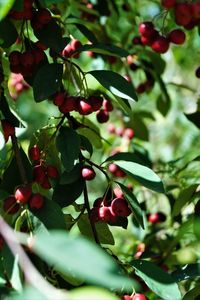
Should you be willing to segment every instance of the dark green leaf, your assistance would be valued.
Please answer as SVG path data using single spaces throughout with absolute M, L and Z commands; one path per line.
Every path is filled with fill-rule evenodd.
M 199 300 L 200 292 L 200 285 L 197 285 L 196 287 L 192 289 L 184 295 L 183 299 L 181 300 Z
M 64 0 L 40 0 L 40 1 L 44 6 L 48 6 L 52 4 L 55 4 L 60 3 L 66 1 Z
M 103 222 L 98 222 L 94 224 L 96 225 L 95 226 L 98 237 L 101 244 L 108 244 L 113 245 L 115 244 L 114 239 L 111 232 L 108 227 L 107 223 Z M 81 233 L 85 236 L 94 241 L 93 231 L 92 230 L 90 222 L 88 216 L 88 214 L 83 214 L 79 220 L 77 224 Z
M 185 114 L 186 118 L 191 122 L 198 128 L 200 129 L 200 111 L 197 111 L 197 112 L 190 114 Z
M 119 74 L 112 71 L 104 70 L 100 70 L 96 71 L 91 71 L 87 74 L 91 74 L 103 87 L 107 89 L 113 94 L 124 99 L 130 100 L 137 101 L 137 96 L 132 85 L 124 78 L 120 75 Z
M 61 127 L 58 135 L 56 141 L 56 145 L 58 150 L 61 154 L 61 160 L 66 170 L 66 171 L 70 171 L 74 168 L 75 160 L 79 158 L 78 157 L 80 152 L 80 146 L 81 144 L 80 137 L 76 132 L 76 131 L 71 128 L 67 127 Z
M 28 300 L 26 299 L 33 300 L 35 299 L 40 300 L 47 300 L 49 299 L 48 295 L 47 297 L 42 293 L 43 292 L 38 290 L 34 287 L 28 286 L 27 288 L 26 286 L 22 293 L 18 294 L 14 294 L 8 297 L 7 298 L 6 296 L 7 300 Z
M 40 234 L 35 238 L 33 246 L 33 251 L 49 264 L 54 266 L 55 269 L 62 273 L 67 275 L 73 272 L 77 278 L 83 279 L 87 282 L 119 290 L 125 286 L 129 288 L 133 287 L 134 282 L 123 275 L 121 270 L 114 260 L 114 259 L 98 246 L 88 240 L 81 237 L 74 237 L 67 234 L 66 231 L 52 231 L 51 234 Z
M 67 44 L 68 44 L 70 40 L 71 39 L 67 37 L 65 38 L 62 37 L 62 31 L 61 27 L 57 24 L 55 20 L 53 20 L 47 24 L 41 29 L 34 32 L 36 37 L 47 46 L 54 50 L 54 51 L 58 53 L 62 51 Z
M 39 102 L 46 99 L 58 91 L 61 85 L 62 81 L 63 69 L 63 65 L 55 63 L 51 63 L 53 64 L 47 64 L 41 67 L 36 74 L 35 79 L 34 77 L 33 87 L 34 97 L 36 102 Z
M 12 7 L 13 4 L 15 0 L 0 0 L 0 20 L 1 20 L 7 15 L 9 11 Z
M 171 275 L 174 279 L 177 282 L 189 279 L 191 278 L 200 276 L 200 263 L 195 263 L 197 264 L 190 264 L 184 267 L 173 272 Z
M 66 171 L 63 172 L 60 179 L 59 183 L 62 185 L 63 184 L 70 184 L 78 180 L 80 177 L 82 165 L 83 164 L 79 163 L 77 164 L 76 164 L 72 170 L 68 172 Z
M 81 140 L 81 146 L 82 150 L 85 150 L 89 152 L 90 156 L 92 156 L 93 150 L 92 144 L 91 143 L 88 138 L 82 135 L 79 135 Z
M 62 184 L 57 184 L 55 187 L 53 194 L 53 200 L 57 202 L 61 207 L 65 207 L 73 203 L 81 194 L 84 188 L 85 182 L 82 178 L 79 178 L 78 180 L 70 184 L 60 185 Z
M 124 196 L 127 201 L 128 202 L 131 209 L 135 218 L 140 226 L 144 229 L 144 225 L 143 214 L 142 210 L 138 201 L 134 194 L 125 186 L 121 183 L 120 182 L 116 182 L 120 187 L 122 190 L 124 194 Z
M 144 165 L 145 165 L 144 162 L 137 154 L 129 152 L 120 152 L 118 153 L 113 155 L 107 158 L 105 162 L 110 161 L 129 161 Z
M 43 207 L 38 210 L 31 210 L 33 214 L 34 215 L 42 222 L 47 229 L 64 229 L 66 228 L 65 224 L 64 215 L 62 212 L 61 207 L 55 202 L 51 200 L 47 199 L 45 199 Z
M 158 266 L 151 262 L 143 260 L 135 260 L 132 264 L 133 268 L 136 270 L 136 274 L 143 279 L 146 285 L 157 295 L 162 298 L 166 300 L 179 300 L 181 299 L 181 295 L 178 286 L 175 281 L 174 278 L 160 268 Z
M 157 99 L 156 106 L 157 104 L 157 108 L 162 115 L 165 116 L 166 116 L 170 109 L 171 105 L 171 103 L 170 98 L 163 97 L 163 95 L 160 95 Z
M 16 117 L 11 111 L 9 107 L 8 103 L 5 96 L 4 97 L 3 91 L 2 91 L 0 99 L 0 110 L 5 118 L 6 119 L 10 121 L 8 122 L 11 122 L 13 126 L 18 127 L 20 123 L 18 119 Z
M 125 50 L 116 46 L 107 44 L 99 43 L 94 43 L 90 45 L 84 45 L 78 48 L 76 52 L 89 51 L 93 51 L 93 52 L 105 55 L 115 56 L 120 57 L 126 57 L 130 54 Z M 95 77 L 94 74 L 93 76 Z M 91 73 L 90 71 L 89 73 Z
M 17 30 L 16 29 L 12 22 L 8 19 L 5 19 L 0 22 L 0 47 L 6 48 L 10 47 L 13 43 L 15 43 L 18 36 Z
M 93 43 L 97 43 L 98 42 L 96 37 L 92 31 L 88 29 L 85 25 L 81 24 L 75 23 L 76 26 L 80 31 L 89 41 Z

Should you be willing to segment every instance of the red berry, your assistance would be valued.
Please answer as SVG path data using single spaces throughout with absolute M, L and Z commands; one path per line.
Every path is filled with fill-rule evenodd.
M 157 223 L 164 222 L 166 219 L 166 217 L 163 213 L 159 212 L 157 213 L 151 213 L 147 215 L 148 221 L 151 223 Z
M 169 9 L 174 7 L 176 3 L 176 0 L 162 0 L 161 3 L 161 4 L 164 8 Z
M 113 110 L 113 106 L 110 100 L 108 100 L 104 99 L 103 102 L 103 109 L 108 112 L 111 112 Z
M 116 198 L 112 200 L 111 205 L 111 209 L 113 214 L 117 216 L 127 217 L 128 216 L 131 214 L 131 211 L 126 200 L 123 198 Z
M 108 170 L 113 174 L 117 173 L 115 172 L 120 168 L 115 164 L 113 163 L 109 165 Z
M 48 12 L 50 11 L 44 8 L 42 8 L 38 10 L 37 14 L 37 18 L 38 22 L 42 24 L 43 25 L 49 23 L 51 20 L 52 19 L 51 14 L 52 13 Z
M 64 92 L 60 92 L 56 93 L 53 97 L 53 101 L 55 105 L 60 107 L 64 102 L 66 96 Z
M 114 212 L 112 212 L 110 207 L 102 206 L 104 207 L 100 207 L 99 210 L 99 215 L 102 220 L 106 222 L 110 222 L 112 223 L 116 222 L 117 218 L 113 213 Z
M 177 3 L 175 7 L 175 20 L 176 24 L 185 26 L 189 24 L 192 21 L 193 17 L 191 5 L 186 3 Z
M 158 53 L 166 53 L 168 51 L 169 47 L 169 42 L 167 38 L 163 36 L 158 36 L 160 37 L 157 37 L 154 41 L 151 46 L 154 51 Z
M 147 300 L 147 299 L 144 294 L 141 294 L 137 293 L 133 295 L 131 299 L 132 300 Z
M 38 146 L 36 145 L 35 145 L 29 149 L 29 156 L 31 160 L 36 161 L 40 159 L 40 150 Z
M 103 102 L 103 98 L 100 96 L 90 96 L 88 99 L 88 103 L 92 106 L 92 110 L 94 111 L 98 111 L 101 107 Z
M 4 240 L 1 234 L 0 237 L 0 252 L 3 248 L 4 244 Z
M 20 59 L 21 61 L 21 65 L 25 67 L 29 67 L 33 65 L 34 63 L 34 57 L 32 51 L 27 51 L 23 53 L 22 54 Z
M 115 64 L 117 61 L 117 57 L 113 56 L 107 56 L 107 59 L 110 64 Z
M 186 38 L 186 36 L 184 32 L 182 30 L 178 29 L 175 29 L 171 31 L 168 35 L 168 37 L 169 41 L 175 44 L 180 45 L 184 43 Z
M 42 195 L 38 193 L 36 193 L 32 195 L 29 201 L 29 205 L 31 209 L 38 209 L 42 208 L 44 203 L 44 199 Z
M 40 64 L 45 58 L 45 54 L 42 50 L 38 49 L 34 49 L 32 50 L 32 54 L 34 58 L 34 60 L 36 65 Z
M 40 41 L 36 41 L 38 42 L 35 42 L 35 45 L 38 49 L 43 51 L 48 49 L 49 48 Z
M 96 174 L 92 167 L 88 166 L 84 166 L 86 167 L 83 167 L 81 172 L 82 176 L 85 180 L 93 180 L 95 178 Z
M 9 61 L 12 66 L 16 66 L 20 65 L 21 61 L 21 59 L 22 53 L 18 51 L 12 51 L 9 55 Z
M 109 119 L 109 114 L 106 110 L 102 109 L 100 109 L 96 114 L 97 121 L 100 123 L 106 123 Z
M 103 202 L 103 198 L 101 197 L 100 197 L 96 199 L 93 204 L 93 207 L 101 207 Z
M 136 45 L 141 45 L 141 38 L 139 36 L 135 36 L 134 38 L 133 36 L 132 43 Z
M 69 44 L 63 49 L 62 53 L 62 57 L 63 56 L 67 58 L 71 56 L 73 52 L 73 50 L 70 44 Z
M 45 177 L 42 183 L 41 182 L 41 187 L 43 187 L 45 189 L 51 189 L 51 183 L 50 183 L 48 178 L 46 175 Z
M 33 172 L 33 180 L 38 183 L 41 184 L 44 182 L 46 175 L 46 171 L 44 167 L 45 166 L 40 165 L 36 165 L 35 167 L 34 165 Z
M 99 207 L 93 207 L 90 212 L 90 218 L 92 222 L 97 222 L 101 220 L 100 216 L 99 215 Z
M 88 100 L 82 99 L 81 99 L 78 104 L 78 112 L 82 115 L 87 115 L 93 112 L 93 110 L 91 104 L 86 101 Z
M 128 138 L 130 141 L 134 136 L 134 130 L 131 128 L 125 128 L 124 131 L 124 136 Z
M 59 110 L 63 113 L 65 114 L 72 111 L 77 110 L 78 104 L 78 98 L 72 96 L 69 96 L 65 97 L 64 103 L 59 107 Z
M 147 36 L 147 37 L 151 35 L 154 30 L 154 24 L 151 22 L 144 22 L 140 24 L 139 27 L 139 33 L 143 36 Z
M 191 3 L 192 13 L 194 19 L 198 21 L 200 21 L 200 3 Z
M 109 126 L 107 127 L 108 131 L 110 134 L 114 134 L 116 130 L 116 128 L 114 124 L 111 123 L 107 125 Z
M 58 171 L 56 167 L 52 165 L 48 165 L 46 169 L 47 176 L 51 178 L 58 178 L 59 174 Z
M 31 186 L 27 185 L 22 185 L 24 186 L 20 186 L 16 189 L 15 193 L 15 197 L 17 201 L 18 202 L 23 203 L 27 203 L 32 194 L 32 190 Z
M 3 207 L 4 211 L 8 214 L 14 214 L 19 210 L 20 206 L 16 201 L 17 201 L 15 197 L 13 196 L 11 196 L 7 198 L 4 201 Z
M 9 137 L 15 134 L 15 127 L 8 121 L 4 119 L 5 120 L 1 120 L 1 124 L 3 131 L 3 133 L 5 141 L 6 142 L 8 141 Z
M 82 46 L 81 42 L 78 40 L 74 39 L 73 41 L 72 39 L 71 45 L 70 43 L 72 50 L 72 51 L 76 51 L 78 48 Z
M 140 94 L 145 92 L 146 90 L 146 84 L 145 83 L 141 83 L 137 86 L 136 91 L 136 92 Z
M 115 131 L 116 135 L 117 135 L 121 137 L 123 136 L 124 132 L 124 128 L 120 127 L 118 127 L 118 129 L 117 127 Z
M 200 67 L 198 67 L 195 72 L 196 77 L 199 78 L 200 78 Z

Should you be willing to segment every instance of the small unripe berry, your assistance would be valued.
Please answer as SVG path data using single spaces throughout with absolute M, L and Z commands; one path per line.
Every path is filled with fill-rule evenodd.
M 40 150 L 38 146 L 36 145 L 35 145 L 29 149 L 29 156 L 31 160 L 36 161 L 40 159 Z
M 31 186 L 27 185 L 22 185 L 24 186 L 19 186 L 16 190 L 14 195 L 17 201 L 17 202 L 22 203 L 27 203 L 32 194 L 32 190 Z
M 44 199 L 42 195 L 38 193 L 36 193 L 32 195 L 29 201 L 29 205 L 31 209 L 38 209 L 42 208 L 44 203 Z
M 86 167 L 83 167 L 81 173 L 82 177 L 86 180 L 93 180 L 95 178 L 96 174 L 92 167 L 88 166 L 84 166 Z
M 13 196 L 11 196 L 9 197 L 4 200 L 3 209 L 7 214 L 14 214 L 19 210 L 20 206 L 16 201 L 17 201 L 15 197 Z

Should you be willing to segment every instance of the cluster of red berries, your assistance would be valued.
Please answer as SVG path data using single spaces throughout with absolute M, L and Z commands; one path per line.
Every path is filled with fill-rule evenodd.
M 23 53 L 18 51 L 12 51 L 9 55 L 9 59 L 11 72 L 16 73 L 21 73 L 24 77 L 31 76 L 32 76 L 37 69 L 40 64 L 45 60 L 46 56 L 43 50 L 46 47 L 39 41 L 35 43 L 32 43 L 32 47 L 24 52 Z
M 69 44 L 64 48 L 62 52 L 62 56 L 64 56 L 66 58 L 72 57 L 75 58 L 79 58 L 80 54 L 79 53 L 75 53 L 78 48 L 82 46 L 81 42 L 79 40 L 73 39 L 75 40 L 72 40 L 70 44 Z
M 139 28 L 139 32 L 141 36 L 140 39 L 140 43 L 143 45 L 147 45 L 151 47 L 155 52 L 160 53 L 165 53 L 169 50 L 170 43 L 173 43 L 179 45 L 183 44 L 185 42 L 186 36 L 184 32 L 180 29 L 175 29 L 169 32 L 167 36 L 161 35 L 155 28 L 153 23 L 149 21 L 145 22 L 140 23 Z
M 15 127 L 10 123 L 11 122 L 5 119 L 1 120 L 1 122 L 2 130 L 6 144 L 10 136 L 15 135 Z
M 50 189 L 52 186 L 50 180 L 52 179 L 56 179 L 60 176 L 56 167 L 52 165 L 46 165 L 44 161 L 41 156 L 41 152 L 38 146 L 36 145 L 35 145 L 29 149 L 29 156 L 30 158 L 35 164 L 33 168 L 33 181 L 39 184 L 42 188 L 46 189 Z
M 23 3 L 23 9 L 22 11 L 18 11 L 12 10 L 9 12 L 9 16 L 13 19 L 18 20 L 23 20 L 21 19 L 27 20 L 31 20 L 33 15 L 33 10 L 32 8 L 33 0 L 24 0 Z
M 67 95 L 65 91 L 63 91 L 58 92 L 52 96 L 53 102 L 59 109 L 61 113 L 65 114 L 70 112 L 75 111 L 79 112 L 79 114 L 84 115 L 88 115 L 94 112 L 96 112 L 96 117 L 98 122 L 101 123 L 107 122 L 109 118 L 109 112 L 113 111 L 113 106 L 110 100 L 104 99 L 100 96 L 91 96 L 87 98 L 75 96 L 71 96 Z
M 43 196 L 39 193 L 33 193 L 30 185 L 22 185 L 17 188 L 14 195 L 11 195 L 4 200 L 3 206 L 3 210 L 4 210 L 6 214 L 14 214 L 18 212 L 20 208 L 20 205 L 28 204 L 31 209 L 38 209 L 42 208 L 43 204 L 44 204 L 44 200 Z
M 151 213 L 147 214 L 147 218 L 148 222 L 153 224 L 165 222 L 166 220 L 166 216 L 165 214 L 161 212 L 156 212 L 158 213 Z
M 131 210 L 128 205 L 127 201 L 123 198 L 121 198 L 117 197 L 110 201 L 107 197 L 102 197 L 104 198 L 97 198 L 94 202 L 93 207 L 91 211 L 91 215 L 90 216 L 93 222 L 104 221 L 111 225 L 113 225 L 117 224 L 120 217 L 127 217 L 131 214 Z
M 30 87 L 27 82 L 26 82 L 21 74 L 11 73 L 9 80 L 9 92 L 11 96 L 14 100 L 16 100 L 20 94 L 24 91 L 29 89 Z
M 124 137 L 130 140 L 134 137 L 134 131 L 133 129 L 128 127 L 126 128 L 120 127 L 116 127 L 114 124 L 110 123 L 107 128 L 109 133 L 112 134 L 114 134 L 120 137 Z
M 148 298 L 146 298 L 144 294 L 135 293 L 132 295 L 124 295 L 122 298 L 122 300 L 148 300 Z
M 113 174 L 112 175 L 116 177 L 123 178 L 127 175 L 126 174 L 120 167 L 113 163 L 111 163 L 108 168 L 109 172 Z
M 161 3 L 164 8 L 168 10 L 173 9 L 174 11 L 175 21 L 177 25 L 185 26 L 184 27 L 185 29 L 190 30 L 199 25 L 200 23 L 200 3 L 198 2 L 191 3 L 191 1 L 186 1 L 182 3 L 180 3 L 176 0 L 162 0 Z

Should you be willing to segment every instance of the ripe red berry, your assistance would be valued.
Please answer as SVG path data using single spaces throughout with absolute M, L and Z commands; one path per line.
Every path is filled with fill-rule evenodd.
M 128 138 L 130 140 L 134 137 L 134 133 L 135 134 L 133 129 L 131 128 L 125 128 L 124 131 L 124 136 Z
M 59 109 L 62 113 L 66 114 L 67 113 L 75 110 L 76 112 L 78 105 L 78 98 L 72 96 L 68 96 L 66 97 L 65 98 L 65 99 L 62 105 L 60 107 L 59 105 Z
M 49 180 L 47 176 L 45 176 L 43 182 L 41 183 L 41 187 L 43 187 L 45 189 L 51 189 L 51 182 L 50 184 Z
M 200 67 L 198 67 L 195 72 L 196 77 L 199 78 L 200 78 Z
M 69 44 L 63 49 L 62 53 L 62 57 L 63 56 L 67 58 L 71 56 L 73 52 L 73 50 L 70 44 Z
M 16 190 L 14 195 L 17 201 L 17 202 L 22 203 L 27 203 L 32 194 L 32 190 L 31 186 L 27 185 L 22 185 L 24 186 L 19 186 Z
M 108 111 L 107 111 L 103 109 L 99 109 L 101 110 L 97 111 L 96 116 L 98 122 L 101 123 L 106 123 L 109 119 L 109 115 Z
M 9 137 L 15 134 L 15 127 L 8 121 L 4 119 L 5 120 L 1 120 L 1 124 L 2 128 L 5 141 L 6 142 L 8 141 Z
M 15 197 L 13 196 L 11 196 L 9 197 L 4 200 L 3 209 L 7 214 L 14 214 L 19 210 L 20 206 L 16 201 L 17 201 Z
M 193 18 L 192 9 L 190 4 L 184 3 L 177 3 L 175 7 L 175 20 L 176 24 L 184 26 L 188 25 L 192 20 Z
M 58 92 L 54 95 L 53 96 L 53 102 L 55 105 L 60 107 L 64 102 L 66 96 L 64 92 Z
M 194 20 L 198 21 L 199 23 L 200 19 L 200 3 L 191 3 L 192 13 Z
M 95 223 L 96 222 L 100 221 L 101 219 L 99 215 L 99 207 L 93 207 L 90 212 L 90 217 L 91 221 Z
M 149 222 L 154 224 L 157 223 L 164 222 L 166 219 L 166 217 L 163 213 L 159 212 L 157 213 L 151 213 L 147 215 L 148 220 Z
M 31 160 L 36 161 L 40 159 L 40 150 L 38 146 L 39 145 L 35 145 L 29 149 L 29 156 Z
M 82 177 L 86 180 L 93 180 L 95 178 L 96 174 L 92 167 L 88 166 L 84 166 L 86 167 L 83 167 L 81 173 Z
M 37 14 L 37 18 L 38 22 L 42 24 L 43 25 L 49 23 L 51 20 L 52 19 L 50 11 L 44 8 L 42 8 L 38 10 Z
M 131 214 L 131 211 L 126 200 L 123 198 L 116 198 L 112 200 L 111 205 L 111 209 L 113 214 L 117 216 L 127 217 L 128 216 Z
M 113 223 L 115 223 L 117 219 L 117 216 L 114 215 L 110 207 L 104 206 L 102 207 L 100 207 L 99 210 L 99 215 L 102 220 L 106 222 Z
M 108 112 L 111 112 L 113 110 L 113 106 L 111 101 L 109 100 L 104 99 L 103 102 L 103 109 Z
M 158 53 L 166 53 L 168 51 L 169 47 L 169 42 L 167 38 L 163 36 L 160 36 L 156 38 L 153 42 L 151 46 L 154 51 Z
M 92 106 L 92 110 L 95 111 L 96 111 L 100 110 L 103 102 L 103 98 L 100 96 L 90 96 L 88 99 L 88 103 Z
M 133 36 L 132 43 L 135 45 L 141 45 L 141 40 L 140 36 L 135 36 L 134 38 Z
M 20 60 L 22 66 L 27 67 L 29 67 L 33 65 L 34 63 L 34 57 L 32 51 L 27 51 L 23 53 L 22 54 Z
M 115 164 L 113 163 L 109 165 L 108 170 L 113 174 L 117 173 L 115 172 L 120 168 Z
M 58 178 L 59 174 L 58 171 L 56 167 L 52 165 L 48 165 L 46 169 L 47 176 L 51 178 Z
M 82 46 L 81 42 L 78 40 L 74 39 L 73 41 L 72 39 L 71 45 L 70 43 L 72 50 L 72 51 L 76 51 L 78 48 Z
M 144 23 L 140 23 L 139 28 L 139 33 L 143 36 L 150 36 L 154 30 L 154 24 L 151 22 L 142 22 Z
M 91 104 L 89 103 L 88 102 L 86 99 L 80 99 L 79 103 L 78 104 L 78 112 L 82 115 L 87 115 L 93 112 L 93 110 Z
M 20 65 L 21 61 L 21 59 L 22 53 L 18 51 L 12 51 L 9 55 L 9 61 L 12 66 L 16 66 Z
M 46 171 L 44 167 L 45 166 L 40 165 L 36 165 L 35 167 L 34 165 L 33 172 L 33 180 L 38 183 L 41 184 L 42 184 L 45 179 L 46 175 Z
M 141 294 L 137 293 L 133 295 L 131 299 L 132 300 L 147 300 L 147 299 L 144 294 Z
M 174 7 L 176 3 L 176 0 L 162 0 L 161 3 L 161 4 L 164 8 L 169 9 Z
M 184 43 L 186 38 L 186 36 L 184 32 L 182 30 L 178 29 L 175 29 L 171 31 L 168 35 L 168 37 L 169 41 L 175 44 L 180 45 Z
M 40 41 L 36 41 L 38 42 L 34 42 L 36 43 L 34 44 L 38 49 L 43 51 L 48 49 L 49 48 Z
M 32 195 L 29 201 L 29 205 L 31 209 L 38 209 L 42 208 L 44 203 L 44 199 L 42 195 L 38 193 L 36 193 Z
M 38 49 L 34 48 L 36 49 L 32 49 L 32 54 L 34 58 L 34 61 L 36 65 L 40 64 L 45 58 L 45 54 L 42 50 Z

